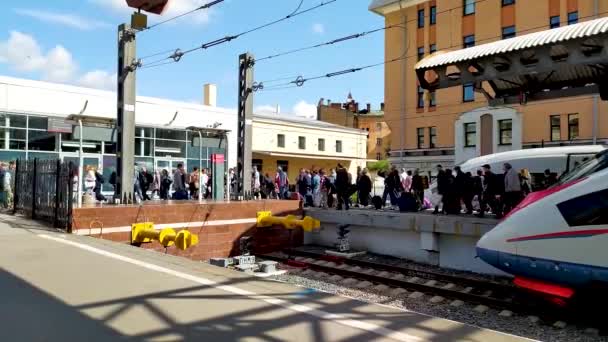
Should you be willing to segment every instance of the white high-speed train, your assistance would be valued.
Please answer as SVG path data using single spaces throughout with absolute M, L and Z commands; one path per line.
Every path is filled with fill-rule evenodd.
M 608 289 L 608 150 L 598 154 L 592 159 L 560 178 L 559 183 L 549 189 L 531 194 L 493 229 L 482 237 L 477 244 L 477 255 L 487 263 L 515 276 L 514 282 L 517 286 L 545 294 L 559 300 L 566 301 L 580 292 L 599 289 L 604 295 Z

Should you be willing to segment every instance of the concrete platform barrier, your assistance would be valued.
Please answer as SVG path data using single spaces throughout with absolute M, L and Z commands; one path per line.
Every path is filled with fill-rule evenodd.
M 330 247 L 337 241 L 337 224 L 350 224 L 351 232 L 349 236 L 350 244 L 353 249 L 364 250 L 374 253 L 392 256 L 452 269 L 470 271 L 485 274 L 502 275 L 506 274 L 476 258 L 475 245 L 481 236 L 492 229 L 499 220 L 488 218 L 479 218 L 472 216 L 457 216 L 435 215 L 428 213 L 403 213 L 392 211 L 358 210 L 342 211 L 318 209 L 305 209 L 306 214 L 312 216 L 321 221 L 321 231 L 314 233 L 306 233 L 304 237 L 304 244 L 315 244 Z

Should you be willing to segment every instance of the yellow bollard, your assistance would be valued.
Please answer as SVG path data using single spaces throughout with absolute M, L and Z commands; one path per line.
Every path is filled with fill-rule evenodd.
M 133 224 L 132 227 L 131 244 L 136 243 L 138 244 L 150 242 L 154 240 L 159 241 L 164 247 L 169 247 L 175 244 L 178 249 L 185 250 L 194 245 L 198 244 L 198 236 L 191 234 L 188 230 L 183 230 L 177 233 L 171 228 L 167 228 L 160 230 L 154 230 L 154 223 L 147 222 L 145 223 L 141 223 Z
M 311 232 L 316 229 L 320 229 L 320 221 L 313 218 L 309 216 L 304 217 L 303 219 L 299 219 L 293 215 L 289 215 L 285 217 L 276 217 L 271 215 L 273 214 L 269 211 L 257 212 L 257 227 L 270 227 L 274 225 L 280 225 L 287 229 L 293 230 L 291 229 L 301 228 L 307 232 Z

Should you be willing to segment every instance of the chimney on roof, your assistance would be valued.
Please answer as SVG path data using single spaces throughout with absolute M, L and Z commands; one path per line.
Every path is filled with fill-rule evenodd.
M 371 111 L 371 103 L 367 103 L 366 106 L 367 112 L 370 113 Z
M 204 95 L 204 99 L 203 103 L 205 106 L 216 107 L 217 105 L 217 86 L 214 84 L 205 84 L 203 89 Z
M 329 99 L 327 99 L 327 105 L 330 106 L 331 104 L 331 100 Z
M 381 104 L 381 111 L 384 111 L 385 109 L 385 104 L 383 101 Z

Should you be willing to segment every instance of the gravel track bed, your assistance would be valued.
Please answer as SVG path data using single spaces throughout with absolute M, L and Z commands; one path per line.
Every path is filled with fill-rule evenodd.
M 499 311 L 491 309 L 481 315 L 473 310 L 475 305 L 466 303 L 459 307 L 454 307 L 449 304 L 453 301 L 447 299 L 437 304 L 430 303 L 431 296 L 425 294 L 423 298 L 415 299 L 408 298 L 410 291 L 393 298 L 386 293 L 374 290 L 374 286 L 368 289 L 363 290 L 355 288 L 356 284 L 348 286 L 334 282 L 326 276 L 323 281 L 314 278 L 314 274 L 305 276 L 296 275 L 302 270 L 283 265 L 279 268 L 288 270 L 287 274 L 271 277 L 270 279 L 304 287 L 348 297 L 371 303 L 376 303 L 460 322 L 519 336 L 545 341 L 581 342 L 586 341 L 608 341 L 608 337 L 601 337 L 589 335 L 584 332 L 584 328 L 573 326 L 568 326 L 563 329 L 558 329 L 551 326 L 554 322 L 537 323 L 533 324 L 526 317 L 515 314 L 511 317 L 499 317 Z

